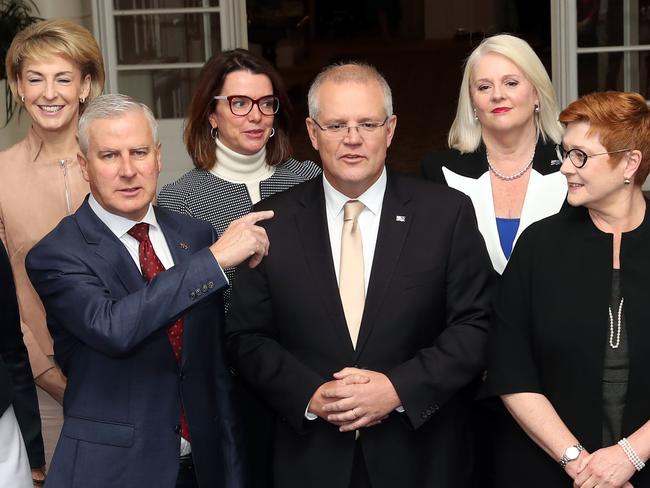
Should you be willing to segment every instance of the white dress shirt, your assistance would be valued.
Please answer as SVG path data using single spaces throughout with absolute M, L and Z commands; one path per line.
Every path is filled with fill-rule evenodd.
M 379 179 L 356 199 L 365 205 L 357 220 L 362 240 L 364 264 L 364 280 L 365 292 L 367 292 L 377 238 L 383 202 L 387 179 L 385 167 Z M 330 184 L 324 175 L 323 181 L 327 219 L 332 255 L 336 277 L 338 283 L 340 275 L 341 238 L 343 223 L 343 208 L 346 202 L 351 199 L 338 191 Z
M 365 293 L 367 293 L 377 239 L 387 179 L 385 166 L 378 180 L 356 199 L 351 199 L 334 188 L 323 174 L 323 181 L 327 222 L 333 261 L 337 282 L 339 282 L 340 272 L 341 241 L 343 222 L 343 206 L 350 200 L 358 200 L 366 206 L 359 215 L 357 221 L 361 235 L 364 264 L 364 281 Z M 305 411 L 305 419 L 314 421 L 318 416 L 309 412 L 309 403 Z M 397 411 L 403 411 L 400 406 Z
M 150 203 L 147 213 L 141 221 L 134 221 L 118 215 L 109 212 L 100 205 L 91 193 L 89 199 L 89 205 L 93 211 L 97 216 L 125 246 L 134 262 L 141 272 L 139 256 L 139 241 L 127 233 L 135 225 L 141 222 L 149 224 L 149 238 L 157 256 L 166 270 L 174 266 L 174 262 L 165 237 L 157 221 L 152 205 Z M 191 453 L 191 445 L 187 440 L 181 437 L 180 456 L 186 455 Z

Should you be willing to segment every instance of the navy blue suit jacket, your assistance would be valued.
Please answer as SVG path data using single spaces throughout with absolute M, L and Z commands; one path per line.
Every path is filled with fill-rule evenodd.
M 48 325 L 54 340 L 55 355 L 68 379 L 64 400 L 64 424 L 48 476 L 48 488 L 174 486 L 178 469 L 181 401 L 187 416 L 197 478 L 201 487 L 241 487 L 242 469 L 238 446 L 238 429 L 232 401 L 230 372 L 225 367 L 222 338 L 224 276 L 208 247 L 217 237 L 209 224 L 156 207 L 156 216 L 176 264 L 147 284 L 125 247 L 95 214 L 86 201 L 74 215 L 66 218 L 28 253 L 26 262 L 29 275 L 46 308 Z M 180 366 L 176 361 L 165 331 L 180 315 L 184 317 L 183 354 Z

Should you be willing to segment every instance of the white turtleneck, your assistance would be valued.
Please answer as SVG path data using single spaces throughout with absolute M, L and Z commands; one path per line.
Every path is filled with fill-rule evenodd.
M 217 162 L 210 172 L 221 179 L 238 184 L 245 184 L 253 205 L 261 200 L 260 189 L 260 182 L 272 176 L 275 169 L 266 163 L 266 148 L 264 147 L 257 153 L 250 155 L 243 155 L 232 150 L 227 147 L 216 138 L 216 158 Z

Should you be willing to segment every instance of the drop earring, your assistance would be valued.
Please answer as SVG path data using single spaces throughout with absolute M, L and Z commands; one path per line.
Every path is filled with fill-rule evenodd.
M 539 114 L 539 104 L 535 104 L 534 111 L 537 114 Z
M 477 113 L 476 108 L 473 108 L 473 110 L 474 120 L 477 121 L 479 120 L 478 117 Z

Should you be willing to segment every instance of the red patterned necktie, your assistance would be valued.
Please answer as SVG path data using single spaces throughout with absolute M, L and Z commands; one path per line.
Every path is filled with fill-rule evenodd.
M 139 242 L 139 259 L 142 273 L 146 281 L 149 282 L 165 269 L 163 265 L 157 256 L 149 238 L 149 224 L 145 223 L 138 223 L 127 232 Z M 171 325 L 167 330 L 167 335 L 178 364 L 180 364 L 182 353 L 183 319 L 179 318 L 176 322 Z M 189 431 L 184 410 L 181 406 L 181 436 L 189 441 Z

